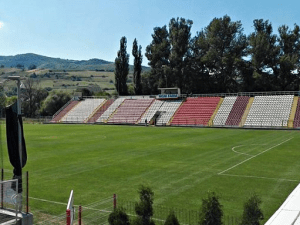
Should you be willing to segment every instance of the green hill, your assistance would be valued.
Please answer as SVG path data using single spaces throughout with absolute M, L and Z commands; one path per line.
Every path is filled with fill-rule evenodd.
M 37 66 L 37 68 L 58 69 L 74 69 L 79 70 L 94 69 L 92 70 L 98 69 L 102 69 L 106 67 L 107 67 L 111 68 L 113 64 L 114 63 L 99 59 L 81 60 L 70 60 L 66 59 L 54 58 L 49 57 L 35 54 L 31 53 L 26 53 L 28 54 L 21 54 L 13 56 L 0 56 L 0 65 L 4 65 L 6 67 L 17 67 L 17 64 L 22 65 L 26 68 L 33 64 Z
M 3 65 L 5 67 L 16 67 L 21 64 L 26 70 L 30 65 L 34 64 L 37 68 L 42 69 L 65 70 L 93 70 L 110 71 L 110 72 L 114 71 L 115 66 L 113 62 L 111 62 L 96 58 L 87 60 L 71 60 L 67 59 L 55 58 L 39 55 L 31 53 L 27 53 L 25 54 L 21 54 L 13 56 L 0 56 L 0 65 Z M 144 72 L 145 71 L 149 70 L 149 67 L 143 67 Z M 130 66 L 130 71 L 133 71 L 133 66 Z

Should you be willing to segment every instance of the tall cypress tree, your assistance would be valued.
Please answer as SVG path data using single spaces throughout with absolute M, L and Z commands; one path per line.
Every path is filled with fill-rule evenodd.
M 141 82 L 142 60 L 143 57 L 141 53 L 141 48 L 142 50 L 141 44 L 138 48 L 137 40 L 135 39 L 134 38 L 132 53 L 134 57 L 134 72 L 133 76 L 134 84 L 134 90 L 136 95 L 140 95 L 142 91 Z
M 129 54 L 127 54 L 127 40 L 125 36 L 121 38 L 120 43 L 120 49 L 117 54 L 117 56 L 115 60 L 115 86 L 117 90 L 119 95 L 125 95 L 128 93 L 127 88 L 127 83 L 126 85 L 127 78 L 129 71 Z

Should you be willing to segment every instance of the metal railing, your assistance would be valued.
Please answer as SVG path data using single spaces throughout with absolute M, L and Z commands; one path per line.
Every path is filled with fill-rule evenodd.
M 289 95 L 300 96 L 300 91 L 271 91 L 267 92 L 246 92 L 228 93 L 217 93 L 199 94 L 193 94 L 188 97 L 220 97 L 237 96 L 250 96 L 248 97 L 261 96 L 278 95 Z

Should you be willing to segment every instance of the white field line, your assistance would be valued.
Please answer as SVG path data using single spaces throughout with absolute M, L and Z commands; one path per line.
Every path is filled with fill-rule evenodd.
M 218 173 L 218 175 L 220 175 L 240 165 L 260 155 L 270 150 L 283 144 L 291 140 L 292 139 L 294 138 L 292 137 L 280 143 L 265 150 L 245 160 L 225 170 Z
M 67 206 L 67 203 L 58 202 L 44 199 L 37 198 L 31 197 L 28 198 L 33 199 L 35 200 L 47 202 L 57 204 L 63 205 Z
M 244 175 L 227 174 L 220 174 L 218 175 L 227 176 L 238 177 L 251 178 L 262 179 L 266 179 L 280 181 L 296 182 L 297 182 L 298 184 L 299 180 L 288 179 L 276 178 L 262 177 L 258 176 Z
M 232 148 L 232 151 L 238 154 L 241 154 L 249 156 L 254 156 L 249 154 L 236 151 L 235 152 L 235 148 L 241 147 L 245 145 L 238 145 L 240 146 L 236 146 Z
M 47 202 L 55 204 L 65 205 L 67 208 L 67 203 L 53 201 L 44 199 L 37 198 L 31 197 L 28 198 L 40 201 Z M 83 206 L 82 207 L 86 209 L 101 211 L 104 212 L 111 212 L 113 211 L 109 211 L 97 209 L 89 207 Z M 79 205 L 77 205 L 73 204 L 73 206 L 79 207 Z
M 232 151 L 238 154 L 248 155 L 249 156 L 254 156 L 246 153 L 244 153 L 240 152 L 235 150 L 235 149 L 246 145 L 237 145 L 239 146 L 234 146 L 232 149 Z M 252 145 L 267 145 L 265 144 L 249 144 Z

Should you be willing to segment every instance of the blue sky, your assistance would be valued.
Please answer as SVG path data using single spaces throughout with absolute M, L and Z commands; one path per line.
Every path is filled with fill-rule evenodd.
M 34 53 L 52 57 L 81 60 L 94 58 L 98 58 L 114 62 L 119 46 L 120 37 L 126 36 L 128 44 L 127 52 L 131 54 L 133 39 L 137 38 L 138 44 L 142 45 L 143 55 L 146 47 L 151 41 L 151 36 L 154 27 L 168 25 L 171 18 L 182 17 L 193 21 L 192 36 L 205 27 L 216 17 L 230 16 L 233 21 L 241 20 L 245 34 L 252 33 L 253 19 L 268 19 L 272 24 L 275 33 L 279 26 L 285 24 L 292 28 L 296 22 L 300 26 L 300 2 L 295 0 L 275 0 L 271 1 L 257 0 L 248 1 L 236 0 L 219 1 L 215 0 L 184 0 L 178 1 L 172 0 L 67 0 L 0 0 L 0 55 L 13 55 L 25 53 Z M 143 65 L 147 65 L 147 61 L 144 55 Z M 131 55 L 130 62 L 132 65 L 133 59 Z

